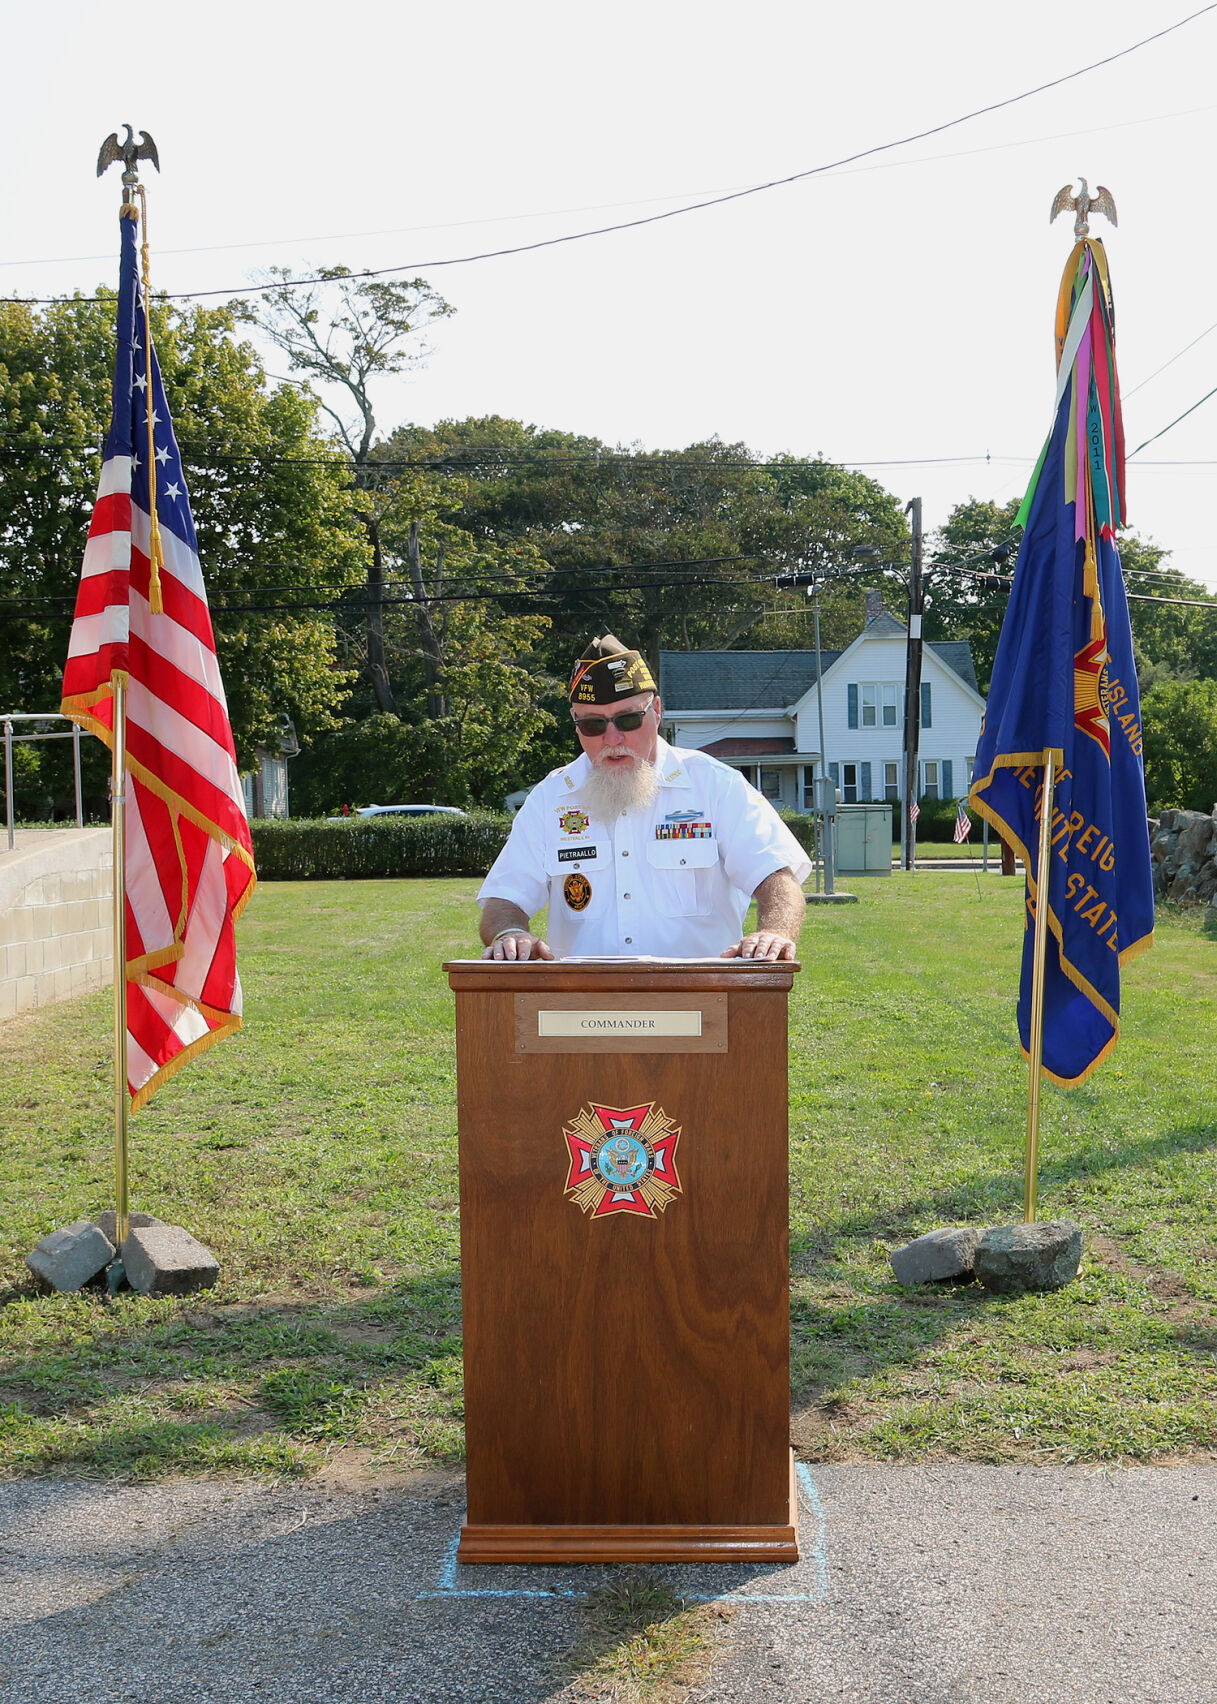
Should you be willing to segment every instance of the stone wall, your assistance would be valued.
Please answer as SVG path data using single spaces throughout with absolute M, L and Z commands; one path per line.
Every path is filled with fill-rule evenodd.
M 0 838 L 0 1019 L 110 985 L 113 979 L 112 906 L 112 842 L 109 828 L 18 833 L 11 853 Z
M 1208 905 L 1217 916 L 1217 810 L 1216 806 L 1212 813 L 1174 809 L 1164 810 L 1158 820 L 1151 819 L 1151 848 L 1154 870 L 1155 897 L 1183 905 Z

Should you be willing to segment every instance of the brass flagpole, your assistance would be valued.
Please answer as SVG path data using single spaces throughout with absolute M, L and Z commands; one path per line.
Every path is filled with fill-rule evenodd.
M 129 1095 L 127 1057 L 126 898 L 125 871 L 126 720 L 127 676 L 116 670 L 111 677 L 113 714 L 111 788 L 113 881 L 115 1214 L 114 1241 L 119 1254 L 107 1277 L 112 1291 L 122 1282 L 121 1253 L 129 1232 L 128 1147 Z M 148 159 L 160 170 L 156 147 L 148 133 L 141 131 L 139 144 L 135 142 L 133 128 L 127 123 L 124 143 L 113 132 L 100 147 L 96 174 L 100 178 L 112 163 L 123 163 L 121 218 L 138 221 L 141 213 L 135 197 L 145 198 L 135 165 L 139 159 Z M 144 266 L 145 347 L 149 389 L 147 403 L 151 432 L 150 355 L 150 330 L 148 324 L 148 259 L 145 227 Z M 153 505 L 151 550 L 153 588 L 159 605 L 159 539 Z M 154 479 L 155 463 L 149 441 L 149 478 Z
M 1048 926 L 1048 892 L 1052 835 L 1051 831 L 1055 777 L 1055 755 L 1050 750 L 1044 754 L 1043 780 L 1036 885 L 1031 1001 L 1028 1044 L 1029 1068 L 1028 1106 L 1025 1158 L 1024 1223 L 1035 1223 L 1037 1211 L 1039 1112 L 1043 1049 L 1044 995 Z
M 117 671 L 112 677 L 113 711 L 111 791 L 113 863 L 114 1011 L 114 1102 L 116 1201 L 115 1243 L 120 1257 L 129 1230 L 128 1161 L 127 1002 L 125 905 L 125 749 L 126 677 Z

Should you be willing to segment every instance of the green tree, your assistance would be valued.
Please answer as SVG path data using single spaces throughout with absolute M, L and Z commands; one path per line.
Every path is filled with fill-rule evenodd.
M 925 581 L 925 636 L 931 640 L 964 640 L 970 644 L 981 693 L 987 693 L 999 636 L 1009 596 L 1008 577 L 1012 571 L 1021 534 L 1014 525 L 1021 499 L 1001 505 L 985 500 L 971 499 L 955 506 L 945 523 L 929 540 Z
M 872 481 L 826 462 L 781 457 L 759 462 L 745 445 L 711 441 L 653 454 L 492 416 L 398 430 L 385 446 L 385 459 L 462 481 L 466 494 L 456 518 L 477 537 L 531 540 L 554 571 L 546 595 L 553 613 L 551 652 L 555 674 L 564 670 L 593 627 L 610 627 L 631 638 L 655 661 L 659 648 L 727 647 L 745 642 L 769 648 L 807 640 L 806 597 L 775 587 L 778 575 L 801 572 L 858 577 L 854 547 L 869 542 L 890 556 L 908 536 L 896 501 Z M 861 594 L 849 619 L 851 639 L 860 627 Z
M 1129 599 L 1129 611 L 1139 681 L 1143 692 L 1159 681 L 1217 677 L 1217 609 L 1197 606 L 1214 604 L 1213 592 L 1169 566 L 1168 553 L 1160 546 L 1133 535 L 1121 535 L 1119 548 Z
M 1217 679 L 1198 680 L 1164 680 L 1150 687 L 1142 699 L 1142 720 L 1147 796 L 1151 812 L 1171 806 L 1208 812 L 1217 804 Z
M 418 339 L 425 326 L 455 311 L 423 281 L 357 280 L 346 266 L 319 267 L 315 283 L 300 283 L 287 268 L 272 268 L 266 276 L 276 284 L 248 314 L 288 360 L 291 368 L 322 388 L 322 405 L 351 464 L 367 546 L 364 667 L 379 711 L 395 714 L 396 705 L 385 648 L 384 615 L 388 568 L 382 530 L 392 496 L 385 493 L 384 470 L 376 466 L 377 425 L 373 392 L 378 379 L 403 372 L 423 359 L 427 351 Z
M 236 338 L 236 315 L 228 308 L 161 309 L 153 311 L 153 331 L 188 480 L 238 758 L 251 764 L 256 745 L 278 741 L 280 714 L 292 716 L 302 736 L 333 724 L 345 690 L 329 603 L 338 590 L 362 577 L 364 542 L 353 511 L 350 473 L 317 432 L 317 402 L 286 385 L 271 386 L 253 346 Z M 14 709 L 57 707 L 69 625 L 109 417 L 114 353 L 114 295 L 101 289 L 94 298 L 74 297 L 41 309 L 21 304 L 0 305 L 0 604 L 0 695 Z M 321 609 L 270 607 L 320 603 Z

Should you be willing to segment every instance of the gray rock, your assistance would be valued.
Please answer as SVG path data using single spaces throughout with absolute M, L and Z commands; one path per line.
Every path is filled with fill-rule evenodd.
M 65 1292 L 79 1289 L 105 1269 L 115 1255 L 114 1245 L 94 1223 L 83 1220 L 55 1230 L 42 1239 L 26 1257 L 26 1264 L 39 1280 L 56 1291 Z
M 107 1209 L 99 1215 L 95 1222 L 100 1230 L 112 1243 L 116 1242 L 115 1232 L 116 1228 L 116 1212 L 112 1209 Z M 130 1212 L 128 1216 L 128 1229 L 160 1225 L 164 1222 L 154 1216 L 138 1212 Z
M 979 1229 L 965 1227 L 943 1227 L 930 1232 L 889 1253 L 890 1263 L 898 1282 L 910 1285 L 963 1277 L 971 1274 L 976 1250 L 983 1234 Z
M 974 1275 L 988 1290 L 1002 1292 L 1059 1289 L 1077 1276 L 1083 1247 L 1081 1226 L 1071 1220 L 1065 1219 L 1040 1223 L 1007 1225 L 990 1229 L 981 1238 L 974 1260 Z
M 210 1251 L 181 1226 L 157 1224 L 132 1229 L 122 1248 L 122 1258 L 126 1278 L 132 1288 L 145 1295 L 186 1294 L 213 1286 L 218 1276 L 218 1263 Z
M 1195 812 L 1194 819 L 1179 836 L 1179 851 L 1193 861 L 1203 859 L 1211 844 L 1214 825 L 1212 817 Z

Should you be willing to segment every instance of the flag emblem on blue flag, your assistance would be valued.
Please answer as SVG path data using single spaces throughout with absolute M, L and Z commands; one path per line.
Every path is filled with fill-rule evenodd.
M 1084 1081 L 1113 1048 L 1119 1032 L 1121 966 L 1152 944 L 1154 912 L 1138 693 L 1127 604 L 1115 534 L 1124 519 L 1124 448 L 1115 354 L 1112 296 L 1104 246 L 1094 239 L 1077 242 L 1064 271 L 1057 311 L 1058 385 L 1054 423 L 1018 517 L 1024 531 L 996 656 L 969 802 L 1023 859 L 1027 874 L 1025 929 L 1017 1021 L 1024 1053 L 1029 1053 L 1033 941 L 1044 768 L 1050 754 L 1056 767 L 1050 831 L 1043 1049 L 1043 1073 L 1065 1087 Z

